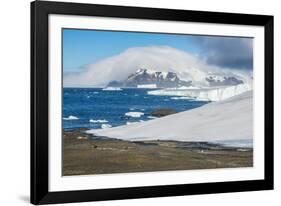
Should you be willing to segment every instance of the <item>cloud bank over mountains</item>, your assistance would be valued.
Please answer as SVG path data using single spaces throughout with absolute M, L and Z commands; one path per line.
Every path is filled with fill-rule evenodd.
M 226 74 L 242 77 L 246 81 L 250 81 L 251 70 L 241 70 L 239 65 L 244 62 L 240 59 L 245 59 L 245 64 L 249 64 L 248 62 L 252 57 L 248 55 L 248 50 L 252 53 L 252 45 L 247 42 L 237 44 L 237 48 L 233 49 L 229 48 L 220 41 L 220 43 L 214 41 L 213 43 L 200 42 L 202 45 L 209 48 L 211 52 L 207 59 L 202 57 L 167 46 L 158 46 L 138 47 L 130 48 L 119 54 L 86 66 L 80 73 L 64 73 L 64 87 L 101 87 L 106 86 L 109 82 L 114 80 L 118 81 L 122 81 L 139 68 L 144 68 L 157 71 L 169 71 L 177 73 L 181 79 L 188 80 L 199 83 L 203 81 L 206 77 L 206 75 L 228 75 Z M 246 48 L 249 50 L 243 49 L 237 53 L 236 49 L 241 48 L 241 44 Z M 213 45 L 220 45 L 221 49 Z M 225 58 L 221 58 L 223 54 Z M 234 56 L 234 61 L 232 57 Z

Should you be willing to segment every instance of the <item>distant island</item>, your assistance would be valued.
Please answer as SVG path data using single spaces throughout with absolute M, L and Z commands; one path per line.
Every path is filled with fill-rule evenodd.
M 122 81 L 118 81 L 114 80 L 108 83 L 107 87 L 121 87 L 125 88 L 127 87 L 132 88 L 130 87 L 137 88 L 173 88 L 186 87 L 195 86 L 192 80 L 185 80 L 180 78 L 176 72 L 168 71 L 167 72 L 161 71 L 157 71 L 149 69 L 141 68 L 142 69 L 137 69 L 134 73 L 130 74 L 126 79 Z M 234 76 L 216 75 L 207 75 L 204 80 L 204 84 L 210 86 L 230 86 L 235 85 L 242 84 L 245 82 L 240 78 Z

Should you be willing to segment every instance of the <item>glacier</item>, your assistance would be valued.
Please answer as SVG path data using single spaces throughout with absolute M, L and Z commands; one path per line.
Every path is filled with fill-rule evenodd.
M 248 140 L 252 141 L 253 137 L 253 91 L 248 91 L 239 95 L 217 102 L 212 102 L 201 107 L 155 119 L 143 122 L 121 126 L 110 128 L 88 130 L 87 133 L 97 136 L 103 136 L 131 141 L 160 140 L 173 140 L 178 141 L 201 142 L 199 141 L 210 142 L 224 141 L 231 142 L 238 142 Z
M 220 101 L 240 94 L 253 89 L 251 84 L 244 83 L 246 84 L 240 84 L 233 86 L 210 87 L 200 88 L 192 88 L 194 87 L 188 88 L 189 87 L 181 88 L 170 88 L 157 90 L 149 91 L 148 92 L 149 95 L 156 95 L 175 96 L 186 97 L 192 99 L 207 101 Z

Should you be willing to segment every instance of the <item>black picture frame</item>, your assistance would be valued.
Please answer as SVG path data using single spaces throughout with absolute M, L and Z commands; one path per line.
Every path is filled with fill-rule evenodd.
M 101 5 L 55 2 L 35 1 L 31 3 L 31 183 L 31 203 L 36 204 L 66 203 L 70 202 L 93 201 L 140 198 L 171 196 L 219 193 L 247 191 L 262 190 L 272 190 L 274 185 L 273 176 L 273 87 L 273 16 L 242 14 L 210 12 L 164 9 Z M 265 176 L 263 180 L 237 181 L 225 182 L 190 184 L 185 184 L 126 188 L 82 190 L 74 191 L 49 192 L 48 187 L 48 133 L 49 124 L 48 93 L 48 14 L 76 15 L 145 19 L 177 21 L 197 22 L 263 26 L 265 29 L 265 47 L 264 52 L 265 62 L 264 66 L 265 72 L 265 132 L 264 136 L 265 140 L 264 151 L 265 166 L 264 171 Z

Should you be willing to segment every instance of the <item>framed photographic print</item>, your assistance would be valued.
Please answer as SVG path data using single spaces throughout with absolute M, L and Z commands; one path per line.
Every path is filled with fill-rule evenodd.
M 60 203 L 153 197 L 263 190 L 273 189 L 273 16 L 193 11 L 70 3 L 36 1 L 31 3 L 31 203 L 36 204 Z

